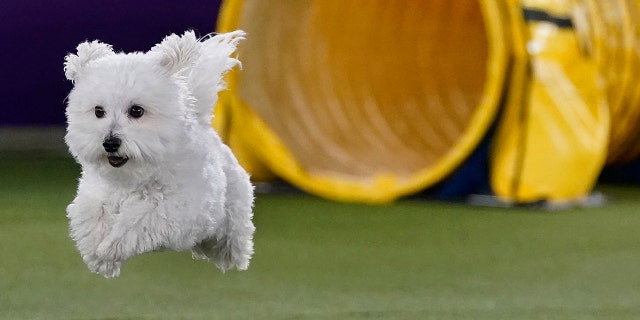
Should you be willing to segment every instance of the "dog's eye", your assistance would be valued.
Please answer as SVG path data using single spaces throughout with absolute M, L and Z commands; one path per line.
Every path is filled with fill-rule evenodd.
M 128 112 L 129 116 L 133 118 L 140 118 L 144 113 L 144 108 L 138 105 L 133 105 L 129 108 Z
M 94 109 L 95 116 L 98 118 L 103 118 L 105 116 L 105 112 L 103 107 L 100 106 L 96 106 Z

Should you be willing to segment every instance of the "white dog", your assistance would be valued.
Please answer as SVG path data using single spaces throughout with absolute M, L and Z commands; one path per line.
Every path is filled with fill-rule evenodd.
M 67 209 L 71 236 L 89 269 L 106 277 L 117 277 L 124 261 L 136 255 L 156 250 L 191 250 L 194 258 L 209 259 L 224 271 L 235 267 L 240 270 L 247 269 L 252 253 L 254 227 L 252 223 L 253 188 L 246 173 L 210 125 L 218 92 L 224 88 L 223 75 L 240 62 L 231 57 L 244 34 L 241 30 L 198 40 L 190 31 L 181 36 L 171 35 L 145 53 L 114 53 L 110 45 L 96 41 L 80 43 L 76 53 L 65 57 L 65 76 L 75 84 L 69 95 L 66 111 L 68 126 L 65 139 L 70 151 L 82 168 L 77 195 Z

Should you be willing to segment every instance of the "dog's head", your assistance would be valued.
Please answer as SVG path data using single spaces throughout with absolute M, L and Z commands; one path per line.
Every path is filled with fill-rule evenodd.
M 95 41 L 80 43 L 75 54 L 68 54 L 65 59 L 65 76 L 75 84 L 68 98 L 66 111 L 68 126 L 65 140 L 75 158 L 82 164 L 93 164 L 113 169 L 138 165 L 147 166 L 160 163 L 177 150 L 185 137 L 187 124 L 194 119 L 193 110 L 188 106 L 193 102 L 183 75 L 197 56 L 199 43 L 192 32 L 180 37 L 170 37 L 146 53 L 114 53 L 110 45 Z

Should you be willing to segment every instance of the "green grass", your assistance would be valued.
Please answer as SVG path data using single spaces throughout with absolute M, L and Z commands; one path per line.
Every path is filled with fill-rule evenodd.
M 207 262 L 191 260 L 189 253 L 157 253 L 142 255 L 127 262 L 119 279 L 107 280 L 86 270 L 68 235 L 65 207 L 73 198 L 79 169 L 70 159 L 59 156 L 13 153 L 0 155 L 0 319 L 428 319 L 638 319 L 640 312 L 640 189 L 614 187 L 600 188 L 612 201 L 604 207 L 556 212 L 484 208 L 436 202 L 402 201 L 386 207 L 336 203 L 306 196 L 258 196 L 255 209 L 255 255 L 249 271 L 221 273 Z

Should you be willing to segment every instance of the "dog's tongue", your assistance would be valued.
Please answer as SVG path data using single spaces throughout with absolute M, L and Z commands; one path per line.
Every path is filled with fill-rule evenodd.
M 114 156 L 108 156 L 108 160 L 110 165 L 117 168 L 117 167 L 121 167 L 123 165 L 128 161 L 128 157 Z

